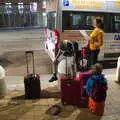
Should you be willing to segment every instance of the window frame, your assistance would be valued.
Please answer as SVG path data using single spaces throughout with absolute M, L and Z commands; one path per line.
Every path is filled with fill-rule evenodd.
M 111 17 L 112 17 L 113 28 L 113 32 L 116 33 L 120 33 L 120 30 L 118 31 L 115 30 L 115 23 L 119 23 L 120 25 L 120 21 L 118 22 L 115 21 L 115 16 L 119 16 L 120 18 L 120 13 L 113 13 Z
M 47 15 L 47 28 L 51 30 L 54 30 L 56 26 L 56 17 L 55 15 L 55 19 L 53 20 L 49 18 L 53 17 L 49 15 L 54 14 L 56 14 L 56 11 L 50 11 L 52 12 L 48 12 Z M 53 24 L 52 23 L 54 23 L 54 27 Z
M 75 30 L 70 26 L 69 15 L 71 12 L 76 14 L 80 13 L 79 14 L 87 16 L 103 16 L 104 22 L 104 31 L 107 33 L 115 33 L 114 26 L 113 16 L 117 13 L 102 12 L 87 12 L 83 11 L 85 12 L 81 11 L 62 11 L 62 31 L 67 30 Z M 65 19 L 64 18 L 66 17 L 68 21 L 66 22 Z M 67 28 L 67 26 L 66 24 L 67 22 L 69 24 Z M 80 30 L 79 28 L 78 30 Z

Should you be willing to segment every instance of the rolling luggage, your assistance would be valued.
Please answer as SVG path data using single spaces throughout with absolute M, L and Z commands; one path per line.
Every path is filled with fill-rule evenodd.
M 25 99 L 35 99 L 40 98 L 41 92 L 40 80 L 40 76 L 39 75 L 35 73 L 35 69 L 34 56 L 34 52 L 32 51 L 27 51 L 25 52 L 27 67 L 27 74 L 24 78 L 24 82 L 25 92 Z M 28 55 L 31 55 L 32 59 L 33 67 L 33 73 L 29 73 L 28 59 Z
M 62 76 L 60 79 L 61 83 L 60 81 L 61 85 L 61 100 L 62 104 L 66 104 L 65 103 L 69 104 L 80 105 L 81 99 L 80 92 L 81 94 L 80 89 L 80 82 L 79 77 L 77 78 L 75 74 L 77 72 L 73 71 L 73 75 L 69 75 L 68 73 L 67 66 L 67 55 L 66 57 L 66 75 Z M 75 64 L 74 58 L 74 54 L 73 56 L 73 69 Z
M 81 89 L 81 99 L 86 99 L 87 96 L 85 86 L 87 82 L 88 79 L 92 76 L 92 72 L 88 71 L 89 72 L 82 72 L 79 74 L 79 78 L 81 82 L 80 81 L 81 85 L 80 83 Z
M 67 76 L 65 76 L 61 77 L 60 81 L 61 79 L 61 100 L 62 104 L 66 104 L 65 103 L 69 104 L 80 105 L 81 101 L 81 99 L 80 92 L 81 94 L 80 89 L 80 82 L 79 78 L 70 76 L 65 75 Z
M 79 53 L 80 55 L 77 62 L 78 66 L 78 70 L 82 72 L 87 71 L 89 68 L 89 63 L 88 59 L 89 55 L 88 57 L 89 52 L 88 54 L 88 49 L 85 47 L 83 47 L 81 51 Z

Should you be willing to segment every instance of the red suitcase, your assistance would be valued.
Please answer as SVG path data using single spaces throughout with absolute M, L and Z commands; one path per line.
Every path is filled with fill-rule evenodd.
M 86 93 L 85 86 L 87 82 L 88 79 L 92 76 L 92 72 L 88 71 L 89 72 L 82 72 L 79 74 L 79 78 L 81 82 L 80 81 L 81 85 L 80 83 L 81 89 L 81 99 L 86 99 L 87 95 Z
M 60 78 L 61 82 L 61 100 L 62 104 L 66 104 L 65 103 L 69 104 L 80 105 L 81 99 L 80 93 L 81 95 L 80 88 L 80 81 L 78 76 L 78 78 L 76 77 L 73 78 L 72 76 L 64 76 Z
M 73 63 L 71 63 L 71 67 L 73 71 L 72 70 L 71 77 L 69 74 L 67 68 L 68 70 L 67 64 L 68 66 L 67 61 L 67 55 L 66 58 L 66 75 L 62 76 L 60 79 L 61 83 L 60 81 L 61 85 L 61 100 L 62 104 L 67 103 L 67 104 L 71 104 L 80 105 L 81 99 L 80 92 L 81 94 L 80 89 L 80 83 L 79 76 L 78 78 L 74 76 L 76 76 L 75 64 L 75 60 L 74 51 L 73 53 Z M 73 52 L 74 50 L 74 45 L 73 47 Z

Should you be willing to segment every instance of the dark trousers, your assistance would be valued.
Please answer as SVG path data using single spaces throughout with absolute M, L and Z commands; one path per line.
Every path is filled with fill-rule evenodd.
M 96 49 L 98 50 L 93 50 L 91 51 L 90 49 L 89 54 L 88 60 L 89 64 L 89 68 L 90 67 L 95 64 L 96 64 L 98 59 L 98 55 L 100 51 L 100 49 Z
M 56 75 L 57 73 L 58 60 L 57 59 L 54 63 L 53 61 L 53 74 Z M 55 49 L 55 57 L 58 53 L 59 49 Z

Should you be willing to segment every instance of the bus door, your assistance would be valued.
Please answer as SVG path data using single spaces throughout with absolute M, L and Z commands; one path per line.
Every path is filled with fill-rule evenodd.
M 58 47 L 59 33 L 55 28 L 56 28 L 56 21 L 55 23 L 56 19 L 56 12 L 49 12 L 47 15 L 47 29 L 45 31 L 45 49 L 48 53 L 48 54 L 53 61 L 54 61 L 55 57 L 56 50 Z

